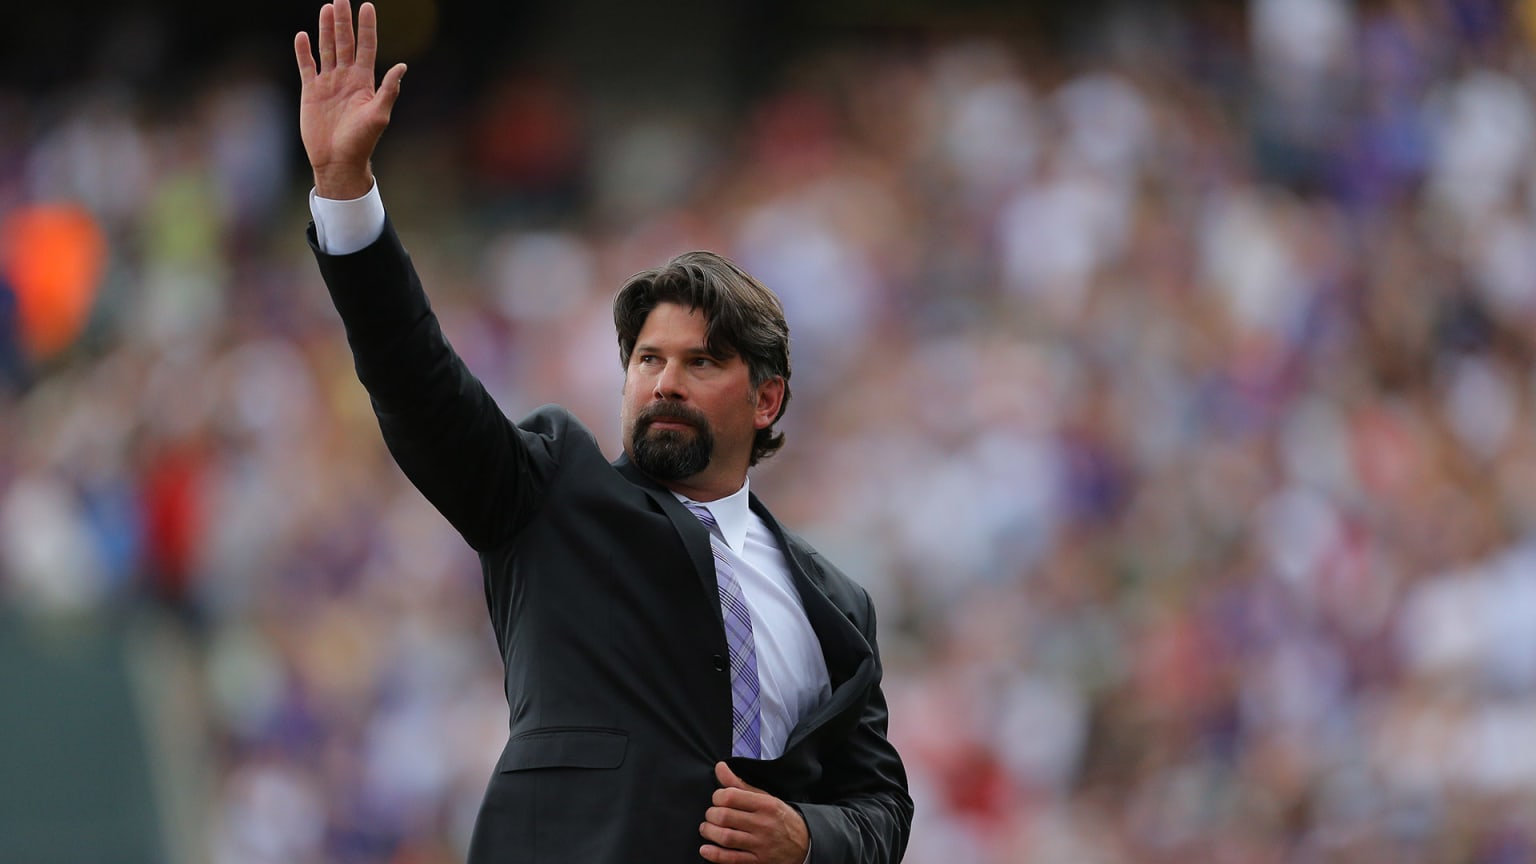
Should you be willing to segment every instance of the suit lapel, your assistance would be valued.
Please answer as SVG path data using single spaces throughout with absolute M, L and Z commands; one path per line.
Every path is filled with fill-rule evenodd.
M 852 610 L 841 610 L 827 595 L 821 570 L 810 559 L 809 551 L 801 544 L 792 542 L 773 516 L 754 494 L 750 498 L 750 507 L 768 526 L 784 555 L 793 581 L 799 594 L 808 619 L 821 644 L 834 689 L 854 674 L 860 661 L 873 653 L 862 634 L 851 620 Z
M 783 552 L 809 621 L 819 640 L 827 666 L 832 690 L 829 699 L 806 716 L 792 729 L 785 750 L 786 754 L 809 734 L 856 703 L 874 682 L 877 671 L 873 650 L 853 622 L 851 610 L 840 609 L 827 595 L 822 574 L 802 545 L 791 541 L 777 521 L 753 494 L 749 506 L 767 524 Z
M 631 462 L 625 453 L 611 464 L 630 482 L 645 492 L 671 521 L 695 568 L 701 588 L 713 602 L 710 606 L 723 627 L 722 613 L 719 607 L 717 582 L 708 530 L 671 492 L 658 484 L 641 471 Z
M 829 699 L 806 716 L 792 729 L 785 749 L 786 754 L 820 726 L 856 705 L 874 683 L 878 673 L 873 651 L 852 619 L 853 611 L 840 609 L 827 595 L 821 570 L 810 558 L 809 549 L 790 540 L 784 530 L 755 494 L 749 496 L 749 506 L 768 526 L 782 552 L 809 621 L 819 641 L 827 667 L 832 690 Z M 718 598 L 714 561 L 707 529 L 676 497 L 637 468 L 624 454 L 612 463 L 615 469 L 647 495 L 672 522 L 697 573 L 701 589 L 714 601 Z M 718 619 L 722 618 L 718 602 L 709 604 Z

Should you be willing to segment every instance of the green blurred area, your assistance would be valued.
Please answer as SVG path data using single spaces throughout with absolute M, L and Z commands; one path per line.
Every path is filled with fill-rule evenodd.
M 186 649 L 179 626 L 154 612 L 138 609 L 60 616 L 35 616 L 16 609 L 0 609 L 0 724 L 0 826 L 0 861 L 12 864 L 162 864 L 202 860 L 200 836 L 207 818 L 197 761 L 207 758 Z
M 12 610 L 0 610 L 0 742 L 0 822 L 0 861 L 35 864 L 146 863 L 168 861 L 142 715 L 131 669 L 135 647 L 131 629 L 120 621 L 94 617 L 60 622 L 23 617 Z

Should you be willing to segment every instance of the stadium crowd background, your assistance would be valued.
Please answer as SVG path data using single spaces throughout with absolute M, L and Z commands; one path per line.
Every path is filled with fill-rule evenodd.
M 570 404 L 616 453 L 619 380 L 608 302 L 623 277 L 693 246 L 730 253 L 786 299 L 798 371 L 785 451 L 758 470 L 753 488 L 876 596 L 892 721 L 918 806 L 910 864 L 1098 862 L 1522 862 L 1536 859 L 1536 145 L 1536 4 L 1470 0 L 1251 0 L 1246 4 L 1110 4 L 1067 48 L 1010 27 L 898 26 L 807 47 L 728 110 L 613 112 L 593 131 L 600 97 L 553 66 L 508 66 L 472 105 L 444 111 L 453 85 L 416 60 L 376 170 L 388 204 L 457 346 L 514 418 L 547 400 Z M 457 861 L 505 729 L 499 672 L 474 556 L 401 478 L 384 451 L 303 236 L 308 180 L 295 129 L 296 76 L 232 61 L 209 71 L 176 103 L 101 77 L 51 85 L 0 80 L 0 220 L 8 234 L 0 422 L 0 600 L 9 621 L 74 634 L 130 618 L 153 635 L 158 702 L 145 716 L 166 763 L 182 763 L 160 805 L 192 858 L 230 864 Z M 42 204 L 77 205 L 90 225 L 57 241 L 101 265 L 88 318 L 44 335 L 15 238 Z

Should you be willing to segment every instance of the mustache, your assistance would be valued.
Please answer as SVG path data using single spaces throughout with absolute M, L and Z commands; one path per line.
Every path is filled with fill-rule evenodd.
M 682 405 L 673 403 L 657 402 L 645 407 L 637 414 L 636 423 L 637 430 L 642 432 L 655 422 L 661 421 L 682 422 L 697 428 L 707 428 L 707 420 L 701 411 Z

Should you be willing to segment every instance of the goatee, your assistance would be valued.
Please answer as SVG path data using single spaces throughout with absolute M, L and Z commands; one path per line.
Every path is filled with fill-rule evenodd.
M 707 467 L 713 454 L 714 438 L 706 418 L 700 413 L 682 406 L 656 403 L 638 413 L 632 433 L 631 450 L 635 465 L 652 478 L 662 481 L 676 481 L 698 474 Z M 654 429 L 653 424 L 658 421 L 670 421 L 688 424 L 692 430 Z

